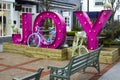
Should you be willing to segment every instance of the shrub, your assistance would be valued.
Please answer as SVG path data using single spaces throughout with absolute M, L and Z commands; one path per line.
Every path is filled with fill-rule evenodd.
M 68 33 L 67 31 L 67 36 L 75 36 L 75 33 L 78 31 L 69 31 Z

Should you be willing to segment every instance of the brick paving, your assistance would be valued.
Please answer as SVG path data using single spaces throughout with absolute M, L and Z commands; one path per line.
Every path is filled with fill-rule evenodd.
M 68 60 L 61 61 L 53 60 L 46 60 L 37 58 L 33 58 L 25 56 L 20 54 L 6 53 L 0 53 L 0 80 L 11 80 L 16 77 L 21 77 L 37 71 L 38 69 L 38 68 L 42 67 L 44 68 L 44 72 L 43 70 L 41 77 L 41 80 L 49 80 L 49 69 L 48 71 L 47 66 L 51 65 L 54 66 L 64 66 L 70 61 Z M 98 72 L 93 68 L 87 68 L 86 71 L 85 75 L 84 73 L 83 75 L 81 71 L 80 71 L 71 76 L 71 80 L 98 80 L 99 77 L 102 77 L 96 73 Z M 107 71 L 113 66 L 115 65 L 113 64 L 100 64 L 102 74 L 103 74 Z M 120 61 L 119 59 L 118 62 Z

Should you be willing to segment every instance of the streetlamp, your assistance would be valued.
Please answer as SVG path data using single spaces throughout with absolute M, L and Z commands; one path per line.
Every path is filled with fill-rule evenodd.
M 87 12 L 89 12 L 89 0 L 86 1 L 88 1 L 87 4 Z

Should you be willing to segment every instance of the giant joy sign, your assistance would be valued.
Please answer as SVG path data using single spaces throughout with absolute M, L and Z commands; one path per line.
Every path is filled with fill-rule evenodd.
M 47 48 L 57 48 L 64 43 L 66 36 L 66 26 L 65 21 L 61 15 L 57 13 L 48 11 L 46 12 L 39 13 L 39 14 L 35 19 L 33 27 L 32 26 L 32 14 L 30 13 L 23 13 L 22 16 L 22 34 L 14 34 L 12 35 L 13 43 L 16 44 L 21 44 L 26 45 L 28 36 L 32 33 L 32 28 L 33 30 L 33 32 L 37 32 L 36 27 L 39 26 L 43 26 L 44 22 L 45 19 L 48 18 L 52 19 L 54 22 L 56 30 L 56 35 L 54 41 L 50 44 L 46 44 L 42 43 L 40 47 Z M 79 21 L 83 28 L 86 33 L 87 37 L 87 48 L 91 50 L 93 50 L 97 48 L 98 48 L 98 44 L 99 40 L 98 41 L 98 36 L 101 31 L 102 27 L 104 26 L 108 19 L 111 15 L 112 14 L 112 10 L 102 10 L 99 15 L 95 22 L 93 24 L 86 12 L 82 11 L 76 11 L 74 12 Z

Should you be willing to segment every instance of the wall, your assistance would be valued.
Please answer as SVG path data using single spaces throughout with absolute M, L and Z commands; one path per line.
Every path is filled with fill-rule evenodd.
M 99 11 L 103 10 L 103 6 L 95 6 L 95 0 L 89 0 L 89 11 Z M 83 0 L 82 10 L 85 11 L 87 11 L 87 9 L 88 5 L 87 7 L 88 0 Z

